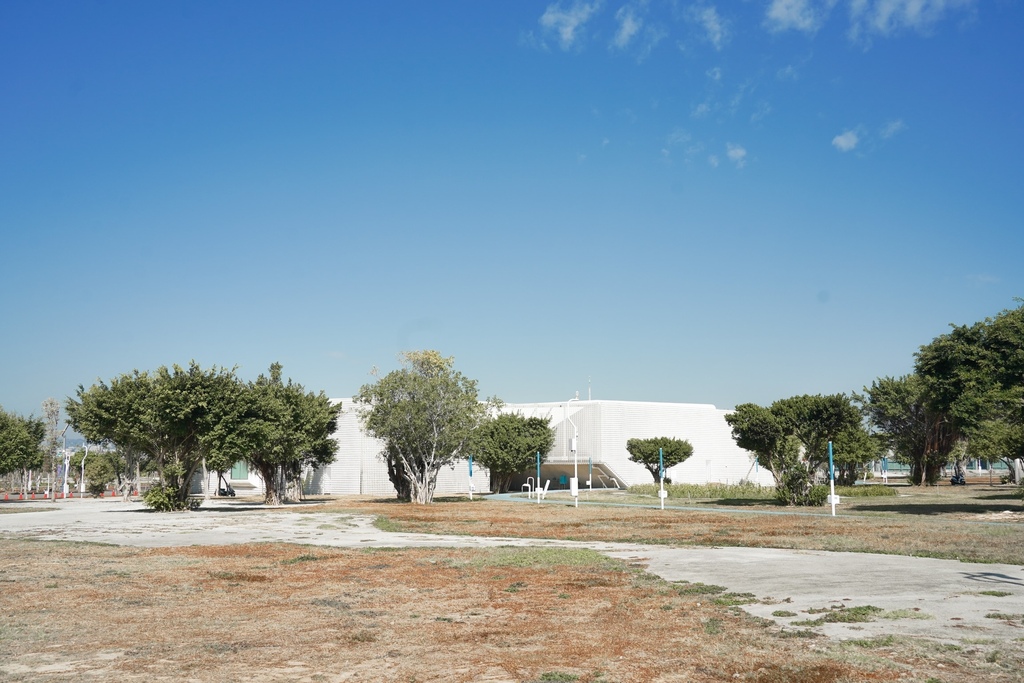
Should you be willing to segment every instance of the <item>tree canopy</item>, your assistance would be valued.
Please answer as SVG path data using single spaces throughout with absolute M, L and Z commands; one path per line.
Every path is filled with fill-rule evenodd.
M 361 388 L 355 400 L 362 408 L 361 418 L 366 432 L 383 442 L 382 458 L 387 466 L 389 477 L 400 500 L 429 504 L 432 500 L 438 472 L 468 454 L 466 449 L 474 432 L 486 418 L 487 406 L 478 400 L 477 383 L 454 369 L 454 359 L 433 350 L 405 352 L 401 357 L 404 366 Z
M 846 394 L 829 395 L 803 395 L 780 400 L 767 407 L 743 403 L 724 419 L 730 424 L 737 445 L 754 453 L 760 465 L 769 469 L 775 478 L 779 499 L 789 504 L 803 505 L 811 503 L 811 487 L 828 462 L 828 441 L 833 442 L 833 459 L 837 466 L 836 477 L 842 483 L 853 483 L 858 467 L 878 454 L 877 444 L 867 433 L 862 424 L 862 414 Z
M 125 494 L 137 487 L 136 476 L 141 467 L 154 467 L 173 507 L 185 507 L 193 478 L 205 461 L 215 469 L 224 470 L 237 460 L 247 460 L 263 476 L 267 502 L 275 504 L 287 499 L 283 483 L 298 476 L 302 466 L 323 464 L 333 458 L 336 446 L 329 435 L 334 432 L 337 410 L 323 394 L 307 394 L 300 385 L 280 382 L 280 364 L 272 366 L 269 379 L 262 376 L 255 382 L 243 383 L 231 369 L 215 368 L 205 370 L 193 361 L 186 369 L 179 366 L 161 367 L 152 373 L 135 370 L 86 389 L 80 385 L 76 399 L 68 399 L 67 408 L 70 424 L 90 441 L 113 445 L 119 450 Z
M 665 470 L 683 462 L 693 455 L 694 450 L 692 445 L 689 441 L 670 437 L 655 437 L 646 439 L 632 438 L 627 440 L 626 449 L 630 453 L 629 460 L 643 466 L 649 471 L 656 482 L 661 480 L 660 464 L 663 460 Z
M 43 420 L 32 417 L 27 418 L 7 412 L 0 406 L 0 474 L 38 468 L 43 462 L 42 442 L 45 436 L 45 426 Z
M 481 465 L 489 470 L 492 492 L 507 492 L 513 476 L 530 468 L 536 461 L 536 454 L 540 453 L 542 462 L 553 446 L 555 438 L 554 432 L 550 426 L 550 418 L 526 417 L 518 413 L 504 413 L 484 421 L 476 431 L 472 440 L 471 451 Z
M 946 462 L 971 455 L 991 461 L 1003 458 L 1019 478 L 1024 450 L 1024 305 L 970 325 L 952 325 L 950 331 L 921 346 L 915 356 L 914 373 L 900 378 L 881 378 L 866 388 L 862 402 L 873 427 L 880 433 L 895 457 L 911 466 L 911 482 L 919 484 L 935 484 Z

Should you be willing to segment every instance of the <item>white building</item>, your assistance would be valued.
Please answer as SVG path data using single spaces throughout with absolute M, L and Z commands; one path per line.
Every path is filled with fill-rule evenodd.
M 613 488 L 653 482 L 646 468 L 629 461 L 625 445 L 629 438 L 671 437 L 688 440 L 694 446 L 694 453 L 686 462 L 668 469 L 667 476 L 677 483 L 736 483 L 748 481 L 768 486 L 775 485 L 771 473 L 758 467 L 752 454 L 738 447 L 724 418 L 730 411 L 717 409 L 714 405 L 595 400 L 571 400 L 566 402 L 506 404 L 502 412 L 517 412 L 527 416 L 549 417 L 556 436 L 555 444 L 542 467 L 541 486 L 549 479 L 551 490 L 568 488 L 569 478 L 577 471 L 582 488 L 589 479 L 594 488 Z M 364 433 L 351 399 L 341 399 L 343 407 L 334 438 L 340 443 L 335 463 L 308 474 L 305 491 L 311 494 L 344 494 L 393 495 L 394 490 L 388 478 L 386 466 L 379 457 L 382 444 Z M 464 459 L 451 468 L 443 468 L 438 477 L 437 494 L 468 492 L 470 484 L 468 464 Z M 489 491 L 489 477 L 487 471 L 475 466 L 472 482 L 477 492 Z M 516 489 L 537 473 L 531 469 L 512 485 Z M 575 435 L 577 450 L 573 454 L 572 443 Z

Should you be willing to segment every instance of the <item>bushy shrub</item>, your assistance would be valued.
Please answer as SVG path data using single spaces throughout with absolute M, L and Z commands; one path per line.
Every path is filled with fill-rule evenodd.
M 142 497 L 145 505 L 158 512 L 182 511 L 183 510 L 195 509 L 199 503 L 196 499 L 190 498 L 183 500 L 177 497 L 177 488 L 169 486 L 155 485 L 146 491 Z
M 808 490 L 806 506 L 821 506 L 826 503 L 830 492 L 830 487 L 826 485 L 814 485 Z

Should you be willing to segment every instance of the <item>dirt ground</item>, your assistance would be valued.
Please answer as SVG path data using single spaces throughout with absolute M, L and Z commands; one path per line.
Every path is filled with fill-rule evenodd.
M 4 539 L 0 556 L 0 678 L 7 681 L 119 680 L 198 681 L 736 681 L 819 683 L 845 681 L 1020 681 L 1021 648 L 953 646 L 915 639 L 883 638 L 837 643 L 750 617 L 729 604 L 744 597 L 710 593 L 701 586 L 667 583 L 639 569 L 585 550 L 473 549 L 345 549 L 273 544 L 144 549 L 89 544 Z
M 379 499 L 341 499 L 318 510 L 342 509 L 381 515 L 388 530 L 409 532 L 678 545 L 731 546 L 866 552 L 1024 565 L 1024 511 L 1019 497 L 1004 487 L 909 489 L 898 497 L 846 499 L 840 517 L 830 517 L 827 508 L 791 509 L 751 504 L 741 506 L 712 503 L 687 509 L 666 509 L 596 505 L 566 506 L 568 499 L 561 504 L 517 504 L 479 499 L 469 504 L 464 497 L 443 500 L 454 504 L 415 506 Z M 614 503 L 617 497 L 605 496 L 604 501 Z
M 223 681 L 737 681 L 817 683 L 867 681 L 974 682 L 1022 680 L 1023 639 L 981 637 L 950 642 L 864 630 L 865 636 L 832 641 L 805 627 L 751 616 L 738 606 L 756 598 L 702 585 L 667 582 L 634 566 L 585 549 L 542 547 L 419 548 L 341 547 L 244 542 L 233 545 L 146 548 L 62 541 L 42 541 L 14 535 L 0 539 L 0 680 L 21 682 L 70 680 Z M 312 520 L 343 519 L 348 511 L 378 515 L 379 528 L 477 536 L 517 536 L 653 543 L 894 550 L 906 544 L 935 556 L 954 556 L 964 549 L 993 558 L 1019 557 L 1022 526 L 997 509 L 943 509 L 915 515 L 883 510 L 884 524 L 816 516 L 535 505 L 456 499 L 425 508 L 382 500 L 346 499 L 274 511 L 249 509 L 235 500 L 225 519 L 314 513 Z M 204 523 L 202 512 L 168 517 L 138 511 L 142 527 Z M 797 618 L 853 620 L 863 615 L 824 606 L 825 612 Z M 992 614 L 1012 632 L 1024 632 L 1024 614 Z M 788 612 L 784 602 L 760 605 L 762 613 Z

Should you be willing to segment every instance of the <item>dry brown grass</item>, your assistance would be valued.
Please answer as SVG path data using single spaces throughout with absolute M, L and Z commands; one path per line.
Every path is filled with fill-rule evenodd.
M 586 682 L 717 681 L 828 683 L 863 681 L 1016 681 L 1016 669 L 985 660 L 984 652 L 950 651 L 923 642 L 901 641 L 840 645 L 817 638 L 797 637 L 731 608 L 712 605 L 705 596 L 685 594 L 634 567 L 617 564 L 588 551 L 470 550 L 345 550 L 280 544 L 144 549 L 83 544 L 0 540 L 0 679 L 11 681 L 117 680 L 122 681 L 512 681 L 577 680 Z M 442 505 L 419 514 L 442 515 Z
M 848 499 L 846 511 L 853 509 L 861 514 L 829 517 L 819 507 L 812 516 L 805 510 L 761 508 L 757 511 L 703 511 L 623 507 L 554 505 L 477 500 L 453 499 L 427 506 L 401 504 L 388 500 L 346 499 L 315 509 L 319 512 L 334 509 L 379 515 L 390 530 L 429 533 L 686 545 L 762 547 L 867 552 L 957 559 L 965 561 L 1024 564 L 1024 527 L 1019 501 L 980 507 L 975 501 L 987 493 L 934 490 L 916 494 L 909 500 L 891 498 L 871 500 Z M 995 513 L 1010 508 L 1016 512 Z

